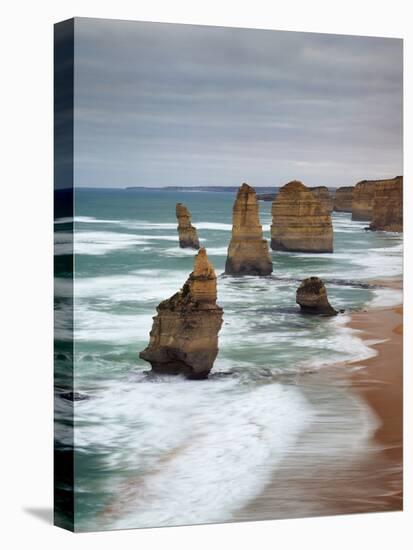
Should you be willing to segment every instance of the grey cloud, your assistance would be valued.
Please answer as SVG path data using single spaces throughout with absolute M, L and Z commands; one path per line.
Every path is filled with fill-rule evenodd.
M 116 186 L 139 185 L 235 185 L 245 180 L 260 185 L 277 185 L 297 177 L 308 184 L 345 185 L 364 178 L 393 176 L 402 172 L 402 42 L 396 39 L 356 37 L 302 33 L 85 19 L 76 19 L 75 83 L 75 142 L 76 184 L 81 185 Z

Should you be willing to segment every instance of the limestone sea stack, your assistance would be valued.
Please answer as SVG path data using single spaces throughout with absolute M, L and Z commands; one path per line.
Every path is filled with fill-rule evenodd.
M 231 240 L 229 245 L 225 269 L 226 274 L 238 276 L 248 275 L 265 276 L 270 275 L 273 269 L 267 241 L 263 237 L 263 232 L 259 217 L 259 208 L 255 189 L 244 182 L 238 191 L 233 208 L 233 223 Z
M 301 181 L 291 181 L 281 188 L 272 205 L 271 247 L 274 250 L 321 253 L 333 252 L 333 230 L 331 218 L 319 201 L 307 187 Z
M 357 221 L 370 221 L 372 216 L 374 196 L 375 194 L 376 181 L 364 180 L 356 184 L 353 194 L 352 207 L 352 220 Z
M 169 374 L 182 374 L 191 379 L 201 379 L 206 378 L 212 368 L 218 352 L 218 334 L 222 324 L 223 309 L 216 304 L 217 294 L 217 287 L 215 271 L 207 256 L 205 249 L 201 248 L 195 258 L 194 269 L 189 276 L 182 289 L 170 298 L 163 301 L 157 306 L 157 314 L 154 318 L 148 347 L 138 355 L 150 363 L 154 372 Z
M 301 311 L 305 313 L 315 314 L 334 315 L 338 313 L 329 303 L 325 286 L 322 280 L 317 277 L 311 277 L 303 280 L 296 292 L 296 303 L 300 305 Z
M 316 187 L 311 187 L 310 190 L 313 194 L 320 202 L 329 215 L 333 211 L 333 207 L 334 199 L 328 188 L 325 186 L 320 186 Z
M 345 186 L 343 187 L 339 187 L 336 191 L 334 197 L 334 211 L 339 212 L 352 212 L 352 206 L 354 186 Z
M 191 215 L 188 209 L 181 203 L 176 203 L 176 216 L 178 220 L 178 226 L 179 244 L 181 248 L 188 248 L 199 249 L 200 247 L 199 240 L 197 234 L 196 227 L 192 226 L 191 221 Z
M 374 230 L 403 232 L 403 177 L 399 176 L 391 180 L 387 180 L 376 183 L 373 205 L 372 218 L 369 229 Z

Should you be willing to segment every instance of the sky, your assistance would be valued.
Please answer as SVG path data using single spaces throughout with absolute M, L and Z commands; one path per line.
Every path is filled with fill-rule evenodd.
M 75 65 L 74 125 L 75 185 L 92 187 L 240 185 L 244 181 L 256 186 L 278 186 L 297 178 L 310 186 L 322 185 L 333 186 L 352 185 L 363 179 L 379 179 L 402 175 L 402 40 L 396 39 L 186 25 L 77 18 L 75 22 Z

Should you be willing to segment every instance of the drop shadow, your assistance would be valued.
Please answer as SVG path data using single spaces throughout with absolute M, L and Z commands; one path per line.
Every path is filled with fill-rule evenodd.
M 42 508 L 31 507 L 27 508 L 24 508 L 24 512 L 50 525 L 53 525 L 53 509 L 51 508 Z

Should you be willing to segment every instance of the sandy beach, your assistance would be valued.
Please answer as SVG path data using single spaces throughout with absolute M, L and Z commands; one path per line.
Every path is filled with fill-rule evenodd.
M 237 516 L 237 520 L 255 520 L 403 510 L 403 424 L 402 420 L 403 406 L 403 306 L 396 306 L 353 313 L 348 326 L 359 332 L 359 336 L 378 354 L 365 360 L 342 364 L 300 377 L 295 383 L 299 385 L 310 402 L 316 402 L 319 407 L 327 390 L 337 389 L 337 418 L 332 415 L 331 408 L 326 407 L 326 418 L 318 418 L 311 428 L 310 433 L 305 433 L 278 470 L 264 492 L 248 504 Z M 347 443 L 341 444 L 340 435 L 346 440 L 348 430 L 354 430 L 355 423 L 350 421 L 352 410 L 364 411 L 367 432 L 361 437 L 351 433 Z M 390 288 L 401 289 L 401 281 L 392 280 L 379 283 Z M 342 420 L 343 402 L 348 411 L 349 424 Z M 345 396 L 354 395 L 354 407 L 346 405 Z M 360 435 L 364 431 L 361 424 Z
M 353 375 L 353 384 L 381 420 L 375 434 L 375 439 L 379 451 L 384 453 L 392 467 L 389 473 L 389 478 L 395 490 L 388 498 L 389 509 L 402 509 L 402 488 L 403 434 L 403 306 L 375 311 L 372 316 L 365 313 L 353 314 L 350 326 L 361 331 L 361 336 L 365 339 L 377 339 L 381 341 L 373 346 L 379 354 L 361 363 L 365 367 Z

